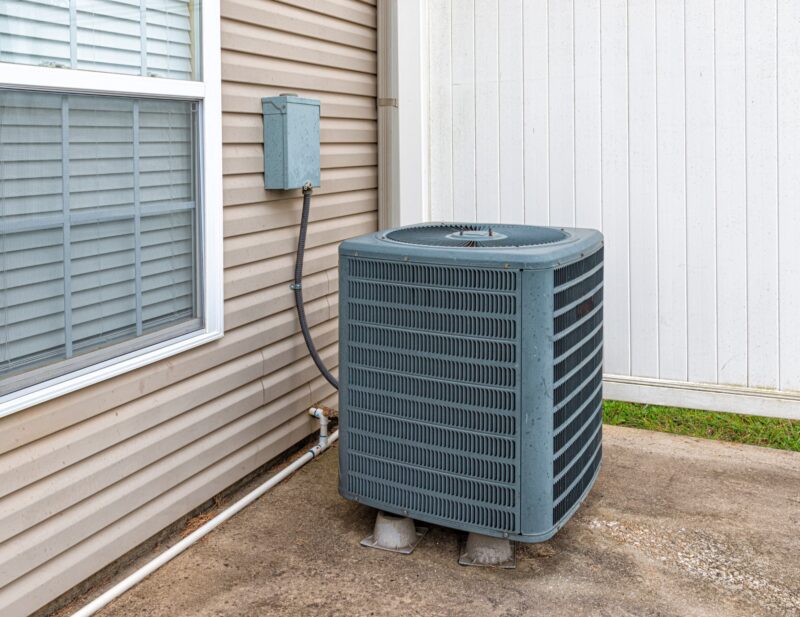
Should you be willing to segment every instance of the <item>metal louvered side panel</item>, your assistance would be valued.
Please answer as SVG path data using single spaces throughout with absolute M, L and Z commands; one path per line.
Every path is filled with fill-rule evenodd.
M 506 270 L 415 264 L 348 258 L 345 299 L 346 335 L 343 366 L 347 382 L 346 404 L 347 441 L 342 453 L 347 491 L 373 505 L 457 527 L 519 533 L 519 445 L 518 441 L 519 369 L 519 272 Z
M 592 481 L 602 456 L 602 434 L 603 248 L 581 260 L 554 270 L 554 280 L 553 453 L 553 524 L 557 525 L 581 497 Z

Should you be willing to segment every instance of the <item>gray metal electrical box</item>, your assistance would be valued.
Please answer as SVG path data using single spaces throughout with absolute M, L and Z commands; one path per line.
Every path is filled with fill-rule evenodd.
M 262 99 L 264 134 L 264 168 L 266 189 L 293 189 L 302 187 L 308 181 L 315 187 L 320 185 L 320 101 L 312 99 L 302 98 L 292 94 L 283 94 L 275 97 L 266 97 Z

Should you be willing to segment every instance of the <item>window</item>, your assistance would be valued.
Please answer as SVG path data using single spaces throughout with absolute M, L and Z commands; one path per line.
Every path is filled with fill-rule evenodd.
M 193 52 L 193 41 L 197 26 L 196 3 L 189 0 L 4 0 L 0 8 L 0 32 L 3 42 L 0 52 L 0 62 L 90 70 L 181 79 L 191 79 L 197 76 L 197 54 Z
M 0 184 L 0 416 L 207 342 L 222 334 L 219 67 L 218 13 L 192 0 L 3 0 L 0 4 Z

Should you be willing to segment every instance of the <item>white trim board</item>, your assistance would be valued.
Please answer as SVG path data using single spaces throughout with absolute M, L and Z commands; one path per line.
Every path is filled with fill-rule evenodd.
M 202 7 L 202 66 L 204 87 L 202 128 L 203 204 L 204 279 L 205 301 L 205 333 L 211 340 L 222 337 L 224 330 L 223 225 L 222 113 L 221 100 L 222 77 L 221 72 L 220 6 L 217 2 L 203 2 Z
M 391 135 L 393 142 L 380 143 L 379 147 L 396 155 L 396 163 L 391 172 L 395 174 L 392 192 L 388 197 L 393 200 L 382 222 L 388 226 L 408 225 L 429 220 L 429 94 L 428 90 L 429 72 L 428 0 L 403 0 L 397 2 L 396 19 L 396 39 L 397 61 L 395 71 L 397 94 L 397 107 L 392 113 L 397 122 L 396 131 Z
M 800 420 L 800 392 L 788 392 L 714 384 L 704 384 L 605 374 L 603 384 L 603 395 L 605 399 L 715 411 L 774 417 Z
M 208 65 L 204 65 L 204 81 L 193 81 L 150 77 L 77 69 L 44 67 L 0 62 L 0 77 L 2 85 L 19 89 L 33 89 L 41 91 L 68 92 L 111 95 L 179 99 L 204 99 L 207 87 L 213 85 L 208 79 Z
M 398 213 L 399 187 L 396 182 L 398 175 L 398 157 L 399 145 L 397 135 L 399 130 L 397 69 L 398 63 L 397 0 L 389 0 L 378 4 L 378 136 L 378 167 L 379 171 L 378 192 L 378 212 L 380 229 L 396 226 L 397 217 L 393 218 L 393 214 Z

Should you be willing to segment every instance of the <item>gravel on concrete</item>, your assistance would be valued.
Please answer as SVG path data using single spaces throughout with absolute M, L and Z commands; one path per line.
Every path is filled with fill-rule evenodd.
M 337 450 L 326 453 L 101 612 L 104 617 L 323 615 L 327 616 L 438 615 L 515 616 L 519 615 L 614 616 L 707 616 L 800 615 L 800 454 L 608 426 L 604 428 L 604 460 L 600 479 L 575 517 L 548 543 L 519 546 L 515 571 L 458 566 L 459 532 L 434 526 L 414 553 L 406 556 L 361 547 L 358 542 L 371 532 L 375 511 L 341 498 L 337 492 Z

